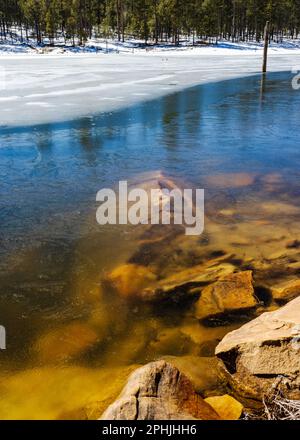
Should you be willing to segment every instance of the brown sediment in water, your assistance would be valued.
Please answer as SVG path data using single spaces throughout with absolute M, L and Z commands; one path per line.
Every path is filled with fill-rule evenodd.
M 259 304 L 254 314 L 278 307 L 280 300 L 277 296 L 287 288 L 287 295 L 298 295 L 289 286 L 298 279 L 300 271 L 300 250 L 296 243 L 300 236 L 299 216 L 300 210 L 287 191 L 280 199 L 269 192 L 283 183 L 279 175 L 259 177 L 227 176 L 228 190 L 216 197 L 214 192 L 207 200 L 205 233 L 200 237 L 186 237 L 183 230 L 155 228 L 146 225 L 137 227 L 108 227 L 104 235 L 99 233 L 93 219 L 88 222 L 83 238 L 69 247 L 38 247 L 14 265 L 2 284 L 9 287 L 7 297 L 1 300 L 11 312 L 11 320 L 16 313 L 28 316 L 16 324 L 15 329 L 24 328 L 23 334 L 15 334 L 16 347 L 23 346 L 15 360 L 7 359 L 3 366 L 0 403 L 0 418 L 74 418 L 96 418 L 116 397 L 126 380 L 128 370 L 162 357 L 172 357 L 177 366 L 182 365 L 198 385 L 199 392 L 211 394 L 216 383 L 219 393 L 222 386 L 218 381 L 218 372 L 212 369 L 212 377 L 208 378 L 205 365 L 213 359 L 214 349 L 225 335 L 252 317 L 254 312 L 219 317 L 212 323 L 200 323 L 195 312 L 195 305 L 206 287 L 231 274 L 249 271 L 253 272 L 253 289 Z M 160 174 L 142 181 L 145 188 L 150 187 L 155 180 L 160 187 L 164 176 Z M 234 192 L 243 190 L 246 184 L 251 190 L 248 196 Z M 199 361 L 199 371 L 193 372 L 192 359 Z M 23 293 L 21 297 L 8 296 L 17 292 Z

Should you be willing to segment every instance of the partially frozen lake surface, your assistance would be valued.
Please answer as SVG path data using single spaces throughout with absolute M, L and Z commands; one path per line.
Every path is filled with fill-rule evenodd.
M 170 243 L 161 248 L 159 267 L 177 271 L 180 266 L 206 260 L 207 256 L 228 254 L 232 256 L 230 262 L 240 268 L 282 258 L 281 271 L 264 276 L 275 283 L 295 273 L 282 268 L 300 263 L 297 245 L 286 258 L 287 242 L 299 239 L 300 228 L 299 145 L 299 122 L 300 92 L 291 88 L 292 74 L 284 72 L 269 74 L 263 84 L 260 75 L 197 86 L 111 112 L 53 123 L 3 127 L 0 134 L 0 241 L 0 322 L 8 330 L 8 350 L 1 355 L 1 375 L 5 378 L 1 395 L 0 417 L 64 417 L 93 400 L 106 399 L 108 395 L 86 396 L 86 389 L 95 385 L 106 368 L 123 368 L 155 359 L 161 355 L 210 357 L 218 340 L 233 327 L 229 322 L 217 328 L 206 328 L 191 319 L 191 313 L 181 309 L 165 310 L 164 316 L 159 315 L 156 309 L 128 304 L 122 299 L 107 299 L 108 291 L 94 301 L 84 299 L 98 285 L 101 274 L 126 261 L 138 243 L 133 230 L 100 227 L 95 223 L 96 193 L 100 188 L 113 188 L 119 180 L 133 179 L 142 173 L 160 172 L 186 183 L 187 187 L 205 188 L 207 222 L 204 236 L 192 242 L 187 239 L 179 250 Z M 81 351 L 62 360 L 51 345 L 51 336 L 75 321 L 80 326 L 78 332 L 85 335 Z M 178 341 L 178 332 L 192 341 L 179 346 L 172 342 L 159 345 L 160 333 L 166 331 Z M 47 103 L 50 99 L 39 96 L 32 107 Z M 26 395 L 26 406 L 21 399 L 25 384 L 32 392 Z M 89 382 L 83 388 L 77 375 Z M 93 340 L 93 346 L 86 351 L 84 344 Z M 95 331 L 100 333 L 94 342 L 92 335 Z
M 167 95 L 191 86 L 251 75 L 261 71 L 262 55 L 261 50 L 244 50 L 238 47 L 227 54 L 226 49 L 210 47 L 184 51 L 160 51 L 144 54 L 131 54 L 67 55 L 20 55 L 0 56 L 0 127 L 9 126 L 20 126 L 71 120 L 80 117 L 123 108 L 155 98 Z M 268 68 L 270 72 L 291 71 L 300 66 L 300 58 L 299 49 L 288 50 L 279 48 L 270 49 Z
M 300 93 L 292 88 L 292 73 L 278 73 L 268 75 L 262 91 L 261 76 L 256 76 L 195 87 L 118 111 L 86 117 L 68 122 L 2 129 L 0 140 L 0 165 L 2 214 L 1 218 L 2 250 L 14 243 L 12 236 L 23 243 L 30 237 L 24 237 L 24 232 L 27 228 L 40 229 L 47 235 L 49 226 L 64 213 L 70 212 L 82 219 L 86 208 L 93 209 L 96 193 L 99 189 L 114 186 L 119 180 L 131 178 L 140 173 L 160 170 L 209 190 L 206 181 L 206 177 L 229 173 L 249 173 L 254 175 L 279 172 L 288 180 L 296 183 L 298 174 L 299 108 Z

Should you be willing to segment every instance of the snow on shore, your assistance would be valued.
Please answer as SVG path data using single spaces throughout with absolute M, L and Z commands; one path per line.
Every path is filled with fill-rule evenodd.
M 0 41 L 0 55 L 31 54 L 66 55 L 100 53 L 98 52 L 109 53 L 140 53 L 150 52 L 154 53 L 161 52 L 190 54 L 191 52 L 200 54 L 203 53 L 208 54 L 220 52 L 224 54 L 229 54 L 233 55 L 241 51 L 250 51 L 255 52 L 263 50 L 263 42 L 243 42 L 235 43 L 228 41 L 220 41 L 216 44 L 206 45 L 198 45 L 192 46 L 192 42 L 188 40 L 183 40 L 178 47 L 170 43 L 162 43 L 145 47 L 143 40 L 130 39 L 123 43 L 115 40 L 110 40 L 91 38 L 83 47 L 79 46 L 73 47 L 69 45 L 65 45 L 62 39 L 57 39 L 55 43 L 55 47 L 51 47 L 47 38 L 44 46 L 37 46 L 35 40 L 30 40 L 30 44 L 20 43 L 19 30 L 14 37 L 9 41 Z M 273 53 L 300 50 L 300 39 L 286 39 L 279 43 L 273 42 L 270 43 L 270 52 Z
M 36 53 L 35 49 L 26 49 L 26 53 L 6 52 L 0 51 L 0 127 L 28 125 L 64 121 L 87 115 L 119 109 L 145 100 L 152 99 L 195 85 L 259 73 L 261 69 L 262 46 L 257 44 L 245 44 L 221 43 L 217 46 L 190 48 L 158 48 L 148 51 L 144 49 L 133 49 L 129 44 L 120 46 L 122 50 L 115 51 L 95 50 L 91 42 L 91 52 L 84 53 L 63 52 L 60 47 L 49 53 Z M 299 43 L 286 42 L 281 45 L 272 45 L 269 54 L 269 71 L 290 71 L 300 66 L 300 48 Z

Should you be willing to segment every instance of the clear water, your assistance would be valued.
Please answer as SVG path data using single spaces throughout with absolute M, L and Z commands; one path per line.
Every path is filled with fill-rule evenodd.
M 290 73 L 269 74 L 263 86 L 259 76 L 196 87 L 150 102 L 109 114 L 103 114 L 65 123 L 1 130 L 0 138 L 0 324 L 7 328 L 7 350 L 0 353 L 1 369 L 0 417 L 47 418 L 64 417 L 74 413 L 84 405 L 100 399 L 110 399 L 118 387 L 108 391 L 103 384 L 122 376 L 120 371 L 139 363 L 144 363 L 163 355 L 207 357 L 213 355 L 213 348 L 224 334 L 239 324 L 210 328 L 202 327 L 193 317 L 191 310 L 171 307 L 159 312 L 154 308 L 129 302 L 107 291 L 98 292 L 102 275 L 126 262 L 139 246 L 135 231 L 125 228 L 101 227 L 96 224 L 96 194 L 99 189 L 114 187 L 119 180 L 130 180 L 143 173 L 160 171 L 174 179 L 184 181 L 188 187 L 205 188 L 207 222 L 204 236 L 200 240 L 166 245 L 153 263 L 163 268 L 161 276 L 206 260 L 209 255 L 230 254 L 237 267 L 256 266 L 258 281 L 270 286 L 297 275 L 298 250 L 286 255 L 286 243 L 299 237 L 300 199 L 299 174 L 299 121 L 300 93 L 292 89 Z M 69 350 L 72 341 L 66 341 L 68 357 L 60 356 L 50 343 L 44 343 L 48 336 L 61 341 L 60 332 L 71 325 L 71 340 L 76 334 L 83 340 L 79 350 Z M 165 331 L 167 343 L 155 343 Z M 183 335 L 182 344 L 175 344 L 179 333 Z M 25 392 L 31 395 L 25 402 L 22 396 Z M 274 260 L 277 270 L 270 272 Z M 264 263 L 269 269 L 261 269 Z

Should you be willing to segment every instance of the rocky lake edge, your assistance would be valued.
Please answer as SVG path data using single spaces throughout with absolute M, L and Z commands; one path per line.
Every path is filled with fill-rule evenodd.
M 189 420 L 195 419 L 206 420 L 237 420 L 241 418 L 281 418 L 294 419 L 299 412 L 300 388 L 300 359 L 299 355 L 300 307 L 300 298 L 297 298 L 279 310 L 263 314 L 237 330 L 228 334 L 217 347 L 216 352 L 220 371 L 226 382 L 228 394 L 203 399 L 195 390 L 192 381 L 169 362 L 162 360 L 150 363 L 134 371 L 131 375 L 119 398 L 105 411 L 101 418 L 103 420 Z M 270 413 L 273 404 L 273 417 Z
M 166 249 L 172 241 L 170 256 L 181 242 L 182 230 L 172 227 L 167 235 L 165 228 L 161 236 L 157 227 L 150 227 L 142 237 L 138 249 L 125 264 L 118 267 L 106 276 L 104 282 L 127 301 L 132 301 L 160 308 L 174 306 L 189 310 L 200 324 L 209 328 L 219 328 L 233 323 L 236 329 L 215 343 L 211 357 L 198 359 L 196 355 L 186 359 L 166 356 L 148 364 L 133 372 L 120 396 L 102 415 L 102 419 L 142 419 L 147 420 L 168 419 L 210 419 L 271 418 L 298 417 L 298 407 L 290 414 L 273 407 L 273 416 L 268 408 L 279 402 L 300 402 L 300 282 L 298 275 L 297 253 L 300 246 L 297 240 L 287 240 L 283 237 L 284 249 L 271 256 L 270 261 L 241 261 L 233 254 L 214 251 L 209 256 L 205 252 L 205 260 L 187 267 L 165 273 L 158 277 L 156 267 L 160 267 L 161 249 Z M 216 373 L 213 385 L 200 383 L 197 370 L 213 369 Z M 169 186 L 169 179 L 158 178 L 159 186 Z M 182 264 L 183 252 L 179 255 Z M 211 363 L 203 364 L 203 359 Z

